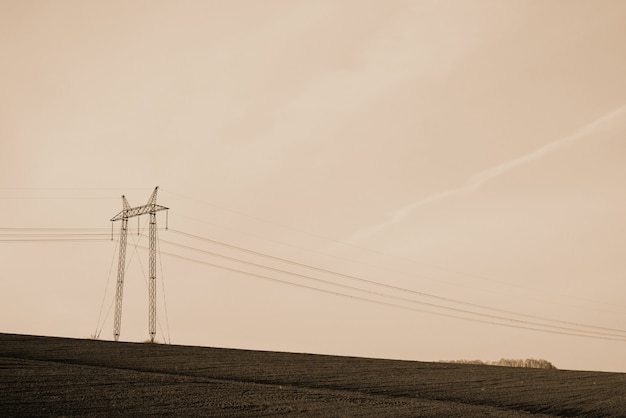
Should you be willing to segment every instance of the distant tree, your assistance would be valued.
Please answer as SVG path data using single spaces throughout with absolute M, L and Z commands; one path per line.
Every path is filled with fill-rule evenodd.
M 496 366 L 515 367 L 531 368 L 550 369 L 556 369 L 556 367 L 552 364 L 546 360 L 542 359 L 535 359 L 531 358 L 527 359 L 505 359 L 503 358 L 496 362 L 489 363 Z
M 463 360 L 441 361 L 440 362 L 460 364 L 483 365 L 488 365 L 508 367 L 530 368 L 551 369 L 557 369 L 554 365 L 547 361 L 543 359 L 535 359 L 531 358 L 527 359 L 502 359 L 492 362 L 486 362 L 479 360 Z

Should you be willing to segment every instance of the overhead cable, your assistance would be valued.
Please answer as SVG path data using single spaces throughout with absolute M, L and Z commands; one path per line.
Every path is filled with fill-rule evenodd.
M 561 331 L 553 329 L 545 329 L 551 326 L 540 324 L 536 325 L 542 328 L 512 323 L 506 323 L 440 312 L 425 310 L 398 304 L 345 293 L 341 292 L 293 282 L 242 270 L 188 257 L 173 253 L 161 251 L 161 253 L 176 258 L 228 271 L 259 278 L 292 286 L 352 299 L 364 301 L 381 305 L 440 316 L 472 322 L 529 330 L 547 333 L 606 340 L 619 341 L 626 341 L 626 337 L 622 337 L 603 335 L 595 335 L 591 332 L 581 330 L 577 332 Z
M 529 318 L 545 322 L 557 323 L 575 327 L 602 331 L 588 331 L 593 333 L 608 334 L 603 331 L 608 331 L 610 336 L 615 332 L 626 335 L 626 330 L 614 329 L 547 318 L 534 315 L 530 315 L 450 298 L 417 291 L 359 277 L 329 270 L 248 249 L 208 238 L 199 236 L 174 229 L 169 230 L 181 235 L 219 245 L 229 248 L 264 257 L 298 266 L 364 283 L 418 296 L 431 298 L 449 303 L 453 303 L 515 316 Z M 366 291 L 367 290 L 339 284 L 332 282 L 274 268 L 230 257 L 204 250 L 169 241 L 163 240 L 163 242 L 174 245 L 224 258 L 230 259 L 268 269 L 297 275 L 313 280 L 323 281 L 337 286 Z M 487 316 L 489 317 L 504 318 L 500 316 L 474 312 L 452 307 L 444 307 L 447 309 Z M 507 320 L 523 322 L 537 325 L 537 323 L 516 319 L 506 318 Z M 426 302 L 417 302 L 432 306 L 442 307 L 444 306 Z M 567 327 L 561 327 L 556 325 L 542 324 L 543 325 L 557 328 L 572 329 Z

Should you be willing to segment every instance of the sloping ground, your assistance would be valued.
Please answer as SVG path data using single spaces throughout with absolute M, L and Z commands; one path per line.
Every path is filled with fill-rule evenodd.
M 626 416 L 626 374 L 507 368 L 503 367 L 414 362 L 195 347 L 124 343 L 4 334 L 0 334 L 0 413 L 4 416 L 114 415 L 237 416 L 358 416 L 369 417 L 392 416 L 518 416 L 537 415 L 568 416 Z

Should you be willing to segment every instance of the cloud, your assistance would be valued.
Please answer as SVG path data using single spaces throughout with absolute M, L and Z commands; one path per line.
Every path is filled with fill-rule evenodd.
M 486 183 L 518 167 L 540 159 L 568 145 L 578 141 L 603 128 L 607 127 L 610 122 L 626 115 L 626 105 L 623 105 L 584 126 L 572 134 L 549 143 L 531 152 L 501 164 L 482 171 L 470 177 L 463 186 L 443 191 L 418 200 L 395 211 L 385 220 L 377 224 L 371 225 L 356 232 L 349 238 L 347 242 L 360 242 L 402 221 L 416 210 L 454 196 L 471 194 L 477 191 Z

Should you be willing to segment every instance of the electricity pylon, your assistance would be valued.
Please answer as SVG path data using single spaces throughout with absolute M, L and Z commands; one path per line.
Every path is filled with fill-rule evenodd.
M 131 208 L 125 196 L 122 196 L 123 210 L 111 219 L 111 222 L 122 221 L 120 234 L 118 268 L 115 302 L 114 331 L 114 337 L 115 341 L 119 340 L 121 325 L 122 303 L 125 268 L 125 263 L 128 223 L 128 218 L 149 214 L 149 322 L 149 333 L 151 342 L 154 342 L 156 334 L 156 212 L 170 209 L 156 204 L 158 185 L 153 192 L 146 205 Z

